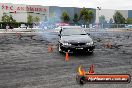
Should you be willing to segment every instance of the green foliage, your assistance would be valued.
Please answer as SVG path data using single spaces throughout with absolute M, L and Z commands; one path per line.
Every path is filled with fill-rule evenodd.
M 76 23 L 78 23 L 79 20 L 77 12 L 76 14 L 75 12 L 73 22 Z
M 94 12 L 93 11 L 86 8 L 82 8 L 80 12 L 80 17 L 78 18 L 84 21 L 84 23 L 90 23 L 92 20 L 94 16 Z
M 132 24 L 132 18 L 127 18 L 126 22 L 128 23 L 126 24 Z
M 125 19 L 121 13 L 117 11 L 114 15 L 113 18 L 115 23 L 118 24 L 124 24 L 125 23 Z
M 13 19 L 12 15 L 10 15 L 10 21 L 11 23 L 15 23 L 16 21 L 17 20 Z
M 2 22 L 11 23 L 15 23 L 17 21 L 13 19 L 12 15 L 8 16 L 9 15 L 3 15 L 2 18 L 1 22 L 2 20 Z
M 61 20 L 64 22 L 69 22 L 70 20 L 70 18 L 67 12 L 64 11 L 61 16 Z
M 109 23 L 112 24 L 113 23 L 113 19 L 111 18 L 110 17 Z
M 94 11 L 93 10 L 89 10 L 88 12 L 89 16 L 89 22 L 91 22 L 93 20 L 94 16 Z
M 37 16 L 35 17 L 34 18 L 34 22 L 37 22 L 37 24 L 40 20 L 41 19 Z
M 5 29 L 7 24 L 13 27 L 14 28 L 20 27 L 21 24 L 30 25 L 28 23 L 22 22 L 9 23 L 5 22 L 0 22 L 0 27 L 1 29 Z
M 81 18 L 86 14 L 87 10 L 85 7 L 81 9 L 80 14 L 80 18 Z
M 106 16 L 102 15 L 99 17 L 99 23 L 104 24 L 106 21 L 105 17 Z
M 27 23 L 32 24 L 33 22 L 33 16 L 32 15 L 28 15 L 27 19 Z
M 10 22 L 10 17 L 8 15 L 4 15 L 3 17 L 2 15 L 2 20 L 0 21 L 5 22 Z

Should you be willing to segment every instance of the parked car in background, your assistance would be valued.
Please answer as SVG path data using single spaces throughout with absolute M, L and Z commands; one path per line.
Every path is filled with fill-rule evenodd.
M 24 24 L 20 24 L 22 25 L 18 28 L 22 28 L 27 29 L 27 26 Z
M 128 30 L 132 30 L 132 25 L 128 25 L 124 27 L 127 29 Z

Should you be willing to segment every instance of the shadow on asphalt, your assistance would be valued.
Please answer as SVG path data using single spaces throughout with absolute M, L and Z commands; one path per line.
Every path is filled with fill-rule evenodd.
M 72 56 L 77 56 L 81 57 L 90 56 L 94 56 L 94 51 L 93 53 L 83 52 L 73 52 L 75 53 L 70 53 L 67 55 Z M 65 53 L 60 53 L 58 52 L 60 55 L 65 56 Z

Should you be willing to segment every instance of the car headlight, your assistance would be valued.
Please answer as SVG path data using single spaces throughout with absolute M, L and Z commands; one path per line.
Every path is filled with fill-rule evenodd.
M 86 43 L 86 45 L 93 45 L 93 41 L 91 42 Z
M 70 43 L 62 43 L 62 45 L 68 46 L 72 46 L 71 45 Z

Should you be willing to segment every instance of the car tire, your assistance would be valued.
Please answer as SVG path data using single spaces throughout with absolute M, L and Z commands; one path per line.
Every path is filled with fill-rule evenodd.
M 89 52 L 87 53 L 91 55 L 95 52 L 92 51 L 93 52 Z
M 90 51 L 89 50 L 88 54 L 91 55 L 94 53 L 94 50 Z

